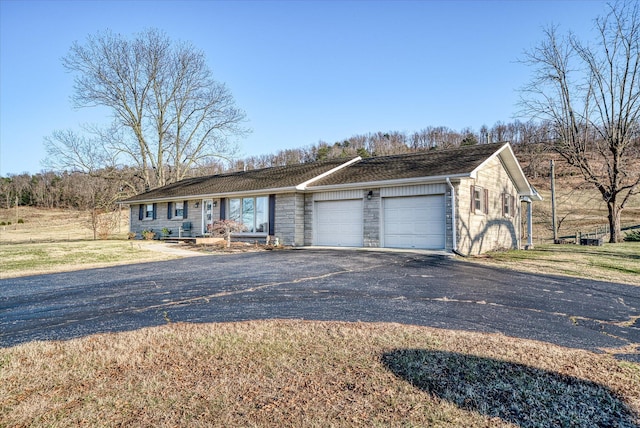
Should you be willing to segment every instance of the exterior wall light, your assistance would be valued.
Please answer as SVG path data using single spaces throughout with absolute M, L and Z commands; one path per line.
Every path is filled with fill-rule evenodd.
M 371 189 L 367 194 L 367 200 L 371 200 L 373 196 L 373 192 Z

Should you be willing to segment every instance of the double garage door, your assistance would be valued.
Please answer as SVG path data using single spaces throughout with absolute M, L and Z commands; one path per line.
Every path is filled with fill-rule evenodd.
M 381 246 L 392 248 L 445 249 L 445 214 L 444 195 L 428 195 L 424 196 L 398 197 L 383 198 L 380 228 Z M 359 247 L 363 246 L 363 200 L 341 200 L 339 201 L 322 201 L 316 202 L 316 245 Z

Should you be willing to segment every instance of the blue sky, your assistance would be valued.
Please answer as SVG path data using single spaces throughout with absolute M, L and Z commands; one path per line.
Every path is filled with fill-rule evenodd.
M 587 39 L 592 34 L 594 18 L 607 10 L 603 1 L 286 1 L 282 2 L 156 1 L 31 1 L 0 0 L 0 175 L 41 172 L 45 155 L 43 140 L 55 130 L 79 130 L 80 123 L 109 123 L 108 113 L 100 109 L 74 109 L 69 101 L 74 79 L 60 64 L 74 41 L 84 41 L 89 34 L 108 29 L 128 36 L 148 28 L 160 28 L 173 40 L 189 41 L 204 51 L 216 79 L 227 84 L 240 108 L 245 110 L 252 133 L 239 141 L 243 156 L 276 152 L 282 149 L 308 146 L 321 140 L 331 143 L 359 134 L 382 131 L 414 132 L 429 126 L 446 126 L 458 130 L 514 120 L 517 109 L 518 90 L 529 80 L 531 71 L 517 62 L 523 51 L 536 45 L 542 38 L 542 27 L 554 23 Z

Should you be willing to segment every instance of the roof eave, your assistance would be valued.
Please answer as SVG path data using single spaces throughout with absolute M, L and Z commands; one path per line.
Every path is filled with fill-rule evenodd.
M 415 177 L 402 179 L 398 179 L 374 181 L 326 185 L 320 186 L 310 186 L 305 189 L 309 192 L 354 189 L 376 187 L 389 187 L 405 185 L 419 184 L 439 182 L 446 183 L 446 178 L 453 179 L 466 178 L 470 177 L 470 173 L 463 173 L 459 174 L 453 174 L 425 177 Z
M 471 177 L 476 177 L 478 171 L 494 158 L 498 156 L 506 168 L 518 191 L 518 194 L 522 196 L 528 196 L 537 201 L 540 196 L 532 187 L 528 181 L 514 153 L 510 143 L 507 142 L 471 172 Z
M 296 192 L 297 188 L 293 186 L 292 186 L 278 188 L 262 189 L 229 192 L 222 192 L 201 194 L 151 198 L 142 198 L 131 200 L 120 201 L 120 203 L 127 204 L 134 204 L 160 202 L 182 200 L 207 199 L 213 199 L 236 196 L 240 197 L 249 195 L 256 196 L 273 194 L 278 193 L 287 193 Z

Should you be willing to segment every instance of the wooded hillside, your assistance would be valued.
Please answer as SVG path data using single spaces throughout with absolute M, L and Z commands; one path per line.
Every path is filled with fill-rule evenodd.
M 544 125 L 515 121 L 508 123 L 497 122 L 492 128 L 483 127 L 478 133 L 468 129 L 457 131 L 444 127 L 428 127 L 418 132 L 408 133 L 395 131 L 355 135 L 332 144 L 322 141 L 310 146 L 293 149 L 280 150 L 275 153 L 251 156 L 229 162 L 212 162 L 189 171 L 189 177 L 208 175 L 224 172 L 294 164 L 339 158 L 382 156 L 431 150 L 501 141 L 511 142 L 525 174 L 546 200 L 534 205 L 535 237 L 547 239 L 551 236 L 550 175 L 549 161 L 554 158 L 556 166 L 559 236 L 574 235 L 579 231 L 586 233 L 607 225 L 606 205 L 600 194 L 584 181 L 578 170 L 570 165 L 554 151 L 553 142 L 555 138 L 550 128 Z M 145 190 L 141 174 L 133 168 L 126 167 L 92 174 L 48 171 L 31 175 L 27 173 L 0 177 L 0 209 L 5 208 L 5 223 L 11 219 L 11 209 L 17 205 L 42 208 L 56 208 L 108 212 L 116 209 L 117 201 Z M 624 211 L 621 220 L 623 227 L 640 223 L 640 195 L 636 195 Z M 640 174 L 640 161 L 635 173 Z M 640 142 L 636 142 L 636 150 L 640 150 Z

